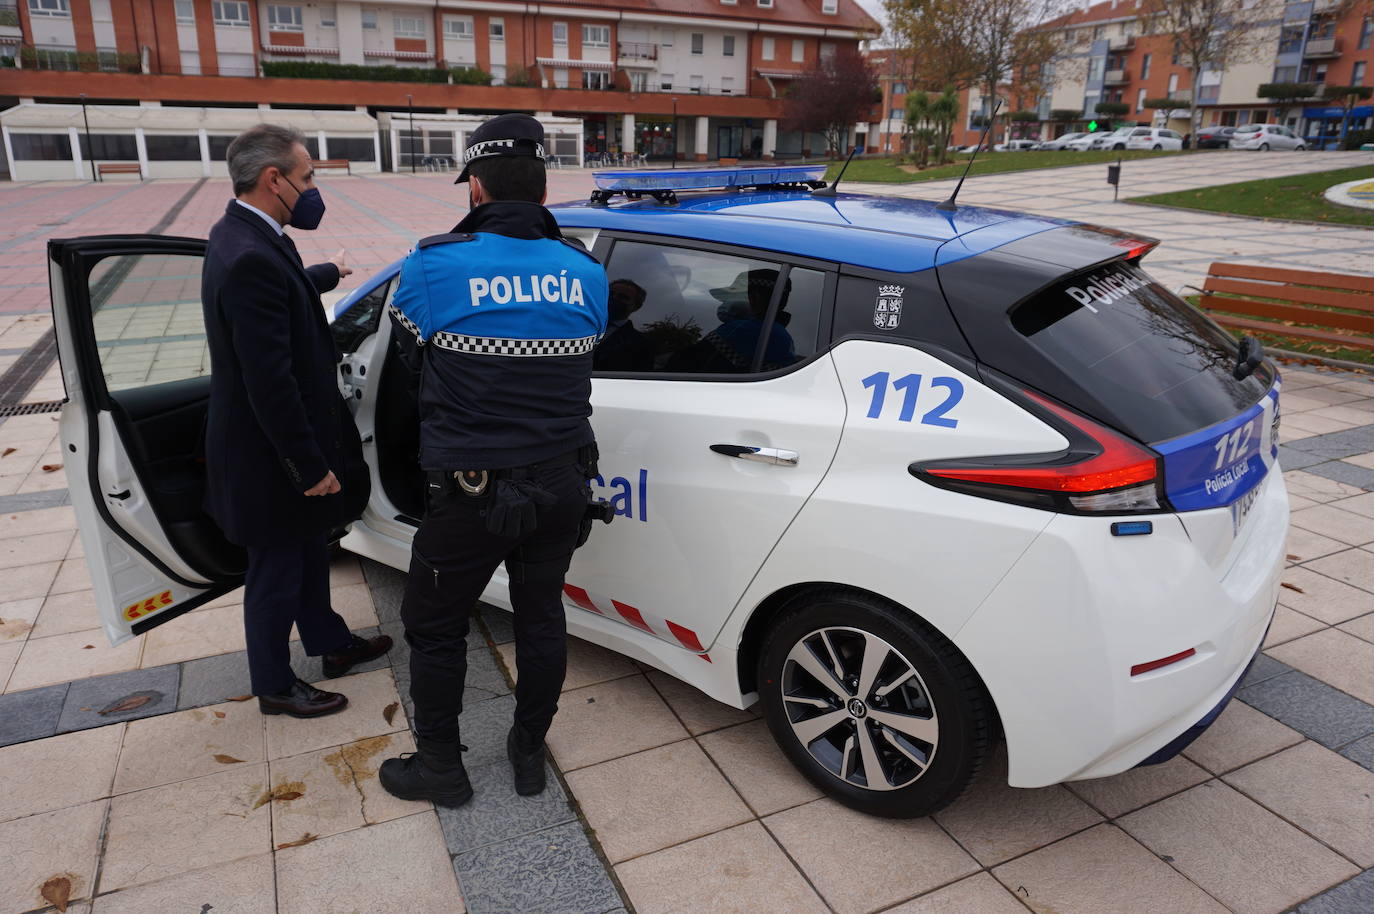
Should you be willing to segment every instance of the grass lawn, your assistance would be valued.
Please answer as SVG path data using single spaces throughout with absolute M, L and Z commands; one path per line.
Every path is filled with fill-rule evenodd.
M 1078 165 L 1114 162 L 1120 159 L 1134 159 L 1182 154 L 1168 151 L 1046 151 L 996 152 L 984 150 L 978 157 L 969 175 L 976 175 Z M 871 159 L 855 159 L 845 174 L 844 182 L 907 183 L 954 178 L 962 174 L 969 158 L 968 154 L 955 154 L 952 164 L 931 168 L 915 173 L 904 171 L 893 158 Z M 843 162 L 831 162 L 826 175 L 826 180 L 834 180 Z
M 1167 205 L 1244 216 L 1324 222 L 1374 227 L 1374 211 L 1331 204 L 1322 195 L 1325 189 L 1333 185 L 1362 178 L 1374 178 L 1374 166 L 1353 168 L 1222 185 L 1207 188 L 1131 198 L 1129 202 Z M 1320 155 L 1320 153 L 1290 153 L 1294 155 Z

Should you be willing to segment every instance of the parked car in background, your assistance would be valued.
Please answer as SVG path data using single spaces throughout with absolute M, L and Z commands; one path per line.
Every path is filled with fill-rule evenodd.
M 1109 133 L 1103 132 L 1093 134 L 1093 143 L 1087 148 L 1095 150 L 1103 149 L 1118 150 L 1123 150 L 1127 148 L 1126 143 L 1134 130 L 1139 129 L 1134 125 L 1119 128 Z
M 1136 127 L 1128 133 L 1125 143 L 1125 148 L 1133 150 L 1181 150 L 1183 146 L 1183 136 L 1170 129 Z
M 1231 149 L 1241 149 L 1267 151 L 1272 149 L 1279 150 L 1305 150 L 1307 146 L 1304 140 L 1287 127 L 1274 124 L 1251 124 L 1237 127 L 1228 144 Z
M 1026 151 L 1038 149 L 1041 145 L 1039 141 L 1030 139 L 1013 139 L 1005 142 L 997 144 L 993 147 L 994 151 Z
M 1237 129 L 1232 126 L 1212 126 L 1200 128 L 1197 135 L 1195 146 L 1199 149 L 1229 148 L 1230 139 Z
M 1078 139 L 1091 136 L 1089 134 L 1081 132 L 1071 132 L 1054 139 L 1048 140 L 1041 143 L 1038 148 L 1041 150 L 1046 150 L 1053 151 L 1067 149 L 1069 143 Z
M 1074 139 L 1063 142 L 1061 148 L 1076 151 L 1085 151 L 1095 148 L 1094 144 L 1105 135 L 1098 133 L 1086 133 L 1080 135 Z

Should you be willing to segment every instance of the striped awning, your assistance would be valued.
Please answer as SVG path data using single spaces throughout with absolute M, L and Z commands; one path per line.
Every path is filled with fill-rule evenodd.
M 339 56 L 339 48 L 322 48 L 299 46 L 265 44 L 262 49 L 269 53 L 283 55 L 308 55 Z
M 538 57 L 536 62 L 541 66 L 562 69 L 580 68 L 590 70 L 601 70 L 610 71 L 615 69 L 615 64 L 608 61 L 596 61 Z
M 363 51 L 364 57 L 410 60 L 428 60 L 433 59 L 433 54 L 427 51 L 404 51 L 377 49 Z

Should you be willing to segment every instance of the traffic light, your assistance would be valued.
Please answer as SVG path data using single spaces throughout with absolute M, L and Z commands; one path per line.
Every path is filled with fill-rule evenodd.
M 1096 132 L 1098 129 L 1098 122 L 1095 120 L 1091 120 L 1087 126 L 1088 132 Z

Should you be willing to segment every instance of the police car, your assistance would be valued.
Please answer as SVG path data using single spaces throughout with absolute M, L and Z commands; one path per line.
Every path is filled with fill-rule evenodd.
M 598 174 L 594 200 L 553 208 L 560 225 L 604 262 L 611 285 L 611 324 L 597 354 L 593 419 L 603 459 L 591 489 L 619 515 L 576 554 L 564 590 L 570 632 L 672 674 L 727 705 L 761 704 L 778 745 L 805 775 L 842 803 L 880 816 L 920 816 L 953 801 L 1004 738 L 1014 787 L 1110 775 L 1172 757 L 1221 712 L 1260 647 L 1275 605 L 1289 515 L 1277 457 L 1279 374 L 1253 341 L 1238 342 L 1149 277 L 1141 265 L 1154 241 L 1095 226 L 981 208 L 859 194 L 817 195 L 818 169 L 782 167 Z M 74 503 L 106 631 L 114 642 L 137 635 L 239 585 L 244 561 L 199 510 L 203 483 L 193 455 L 209 391 L 198 291 L 203 240 L 119 235 L 50 243 L 54 315 L 69 399 L 60 422 Z M 336 305 L 332 328 L 342 353 L 339 382 L 355 411 L 373 478 L 373 498 L 341 545 L 401 570 L 425 502 L 415 407 L 388 336 L 399 260 Z M 485 599 L 506 606 L 506 582 L 499 570 Z

